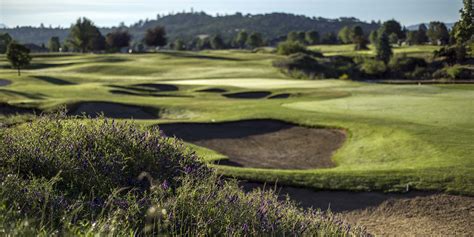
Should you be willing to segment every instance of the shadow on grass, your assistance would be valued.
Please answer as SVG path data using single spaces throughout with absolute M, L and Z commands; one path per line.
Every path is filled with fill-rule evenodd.
M 160 109 L 154 107 L 144 106 L 139 106 L 119 103 L 98 101 L 90 101 L 86 102 L 79 102 L 72 104 L 67 105 L 68 113 L 70 115 L 85 115 L 90 116 L 93 118 L 99 117 L 102 113 L 106 117 L 110 118 L 123 119 L 155 119 L 159 118 Z
M 201 55 L 187 52 L 160 52 L 160 54 L 169 55 L 169 56 L 185 58 L 201 59 L 208 60 L 217 60 L 236 61 L 242 61 L 241 59 L 235 58 L 226 57 L 218 56 Z
M 36 94 L 22 92 L 14 91 L 15 90 L 0 89 L 0 93 L 10 94 L 13 95 L 25 97 L 29 99 L 35 99 L 39 100 L 43 99 L 48 96 L 41 93 L 34 93 Z
M 142 96 L 155 97 L 166 97 L 185 98 L 190 98 L 194 96 L 180 95 L 161 94 L 147 93 L 138 93 L 130 91 L 120 90 L 110 90 L 109 92 L 113 94 L 122 95 Z
M 23 107 L 16 106 L 5 103 L 0 103 L 0 114 L 3 115 L 7 115 L 26 114 L 37 114 L 41 113 L 41 111 L 35 108 L 31 108 Z
M 45 82 L 57 85 L 76 85 L 76 83 L 71 82 L 57 78 L 48 76 L 35 76 L 34 78 L 38 79 Z

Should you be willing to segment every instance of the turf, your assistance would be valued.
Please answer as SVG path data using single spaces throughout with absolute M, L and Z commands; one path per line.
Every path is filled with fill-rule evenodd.
M 0 87 L 0 102 L 5 102 L 18 106 L 34 107 L 47 111 L 56 109 L 65 104 L 69 105 L 90 101 L 110 102 L 154 108 L 158 119 L 145 119 L 136 121 L 151 126 L 159 123 L 232 121 L 246 119 L 277 119 L 313 127 L 323 126 L 343 128 L 348 131 L 349 137 L 343 146 L 334 156 L 335 168 L 307 170 L 303 171 L 258 169 L 216 166 L 222 174 L 257 181 L 277 181 L 281 183 L 318 189 L 404 191 L 408 189 L 433 190 L 474 195 L 474 142 L 474 102 L 474 85 L 387 85 L 363 83 L 340 80 L 296 80 L 289 78 L 271 66 L 271 61 L 282 57 L 272 54 L 237 51 L 205 51 L 201 52 L 166 52 L 154 54 L 122 55 L 34 55 L 32 67 L 24 71 L 20 78 L 15 71 L 9 68 L 4 57 L 0 57 L 0 79 L 9 80 L 12 84 Z M 237 99 L 227 98 L 222 94 L 268 90 L 273 95 L 288 93 L 291 97 L 284 99 Z M 176 85 L 179 90 L 154 92 L 152 97 L 149 92 L 136 91 L 137 85 L 147 83 Z M 342 46 L 313 46 L 325 53 L 335 55 L 353 55 L 350 45 Z M 395 48 L 394 52 L 420 55 L 428 54 L 437 47 L 432 46 Z M 222 159 L 226 157 L 207 149 L 199 148 L 197 152 L 209 160 Z M 110 92 L 118 87 L 137 94 L 116 94 Z M 217 88 L 227 91 L 222 93 L 204 93 L 198 91 Z

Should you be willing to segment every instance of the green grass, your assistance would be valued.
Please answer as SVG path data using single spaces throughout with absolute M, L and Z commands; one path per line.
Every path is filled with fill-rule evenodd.
M 345 45 L 316 45 L 308 47 L 312 50 L 316 50 L 322 52 L 326 56 L 344 55 L 347 56 L 366 55 L 375 56 L 375 49 L 373 45 L 369 45 L 369 50 L 358 51 L 354 51 L 355 44 L 347 44 Z M 434 51 L 440 48 L 439 46 L 426 45 L 410 46 L 402 46 L 392 45 L 394 54 L 406 54 L 407 56 L 426 57 L 430 57 Z
M 418 85 L 390 85 L 370 84 L 339 80 L 321 80 L 315 81 L 290 79 L 271 66 L 271 61 L 282 57 L 272 54 L 255 54 L 239 51 L 208 51 L 197 53 L 167 53 L 132 55 L 76 55 L 36 56 L 33 63 L 36 69 L 24 70 L 22 77 L 17 77 L 13 69 L 0 69 L 0 78 L 14 81 L 10 86 L 0 88 L 0 102 L 25 105 L 51 110 L 63 104 L 81 101 L 108 101 L 156 107 L 160 109 L 160 119 L 137 121 L 146 125 L 186 121 L 207 122 L 259 118 L 274 118 L 310 126 L 325 126 L 346 128 L 350 135 L 344 146 L 332 157 L 337 164 L 336 168 L 301 171 L 251 169 L 218 166 L 219 171 L 224 174 L 252 180 L 277 181 L 281 183 L 324 189 L 401 191 L 407 189 L 435 190 L 474 195 L 474 159 L 473 154 L 474 124 L 473 117 L 474 85 L 446 85 L 442 86 Z M 167 83 L 179 86 L 180 91 L 167 93 L 189 97 L 164 97 L 134 96 L 111 94 L 109 85 L 128 86 L 140 83 Z M 217 93 L 201 93 L 195 91 L 206 88 L 222 88 L 232 92 L 269 90 L 274 93 L 290 93 L 294 95 L 288 99 L 278 100 L 250 100 L 228 99 Z M 353 55 L 352 45 L 337 46 L 315 46 L 310 48 L 320 50 L 327 55 Z M 394 48 L 395 53 L 404 53 L 421 56 L 429 54 L 436 46 Z M 60 85 L 37 79 L 36 76 L 46 76 L 74 83 L 73 85 Z M 210 160 L 226 158 L 209 150 L 199 148 L 197 152 Z M 0 59 L 0 68 L 7 66 L 5 59 Z

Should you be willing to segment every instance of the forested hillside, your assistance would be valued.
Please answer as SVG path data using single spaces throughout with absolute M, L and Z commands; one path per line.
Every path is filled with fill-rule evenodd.
M 202 12 L 198 13 L 181 13 L 159 17 L 155 20 L 150 20 L 140 21 L 130 26 L 124 26 L 133 36 L 133 40 L 141 40 L 146 29 L 157 25 L 161 25 L 165 26 L 170 40 L 181 38 L 185 40 L 189 40 L 199 35 L 207 34 L 211 35 L 220 34 L 223 38 L 227 39 L 236 35 L 239 30 L 244 30 L 261 33 L 265 39 L 270 40 L 286 35 L 289 31 L 303 31 L 316 30 L 322 35 L 329 32 L 338 32 L 343 26 L 349 26 L 360 25 L 366 33 L 378 28 L 378 24 L 374 22 L 370 23 L 362 22 L 355 18 L 325 19 L 327 18 L 311 18 L 306 16 L 282 13 L 277 13 L 253 15 L 244 15 L 237 13 L 233 15 L 217 16 L 212 16 Z M 62 41 L 67 37 L 69 29 L 65 28 L 31 27 L 17 27 L 8 29 L 0 29 L 0 32 L 5 32 L 10 34 L 13 38 L 22 43 L 32 43 L 39 44 L 46 43 L 52 36 L 58 36 Z M 109 32 L 114 28 L 100 28 L 103 35 Z

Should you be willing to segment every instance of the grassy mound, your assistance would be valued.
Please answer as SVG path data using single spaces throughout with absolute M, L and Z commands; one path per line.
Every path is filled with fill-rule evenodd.
M 258 191 L 246 194 L 239 189 L 235 181 L 221 179 L 180 142 L 162 135 L 159 130 L 149 129 L 125 122 L 120 123 L 102 118 L 92 119 L 78 119 L 57 115 L 40 117 L 29 123 L 0 130 L 0 181 L 2 185 L 0 192 L 0 228 L 8 235 L 91 235 L 95 234 L 124 236 L 129 235 L 257 235 L 268 234 L 285 235 L 289 234 L 310 235 L 365 235 L 364 231 L 344 224 L 329 214 L 313 211 L 304 212 L 288 201 L 280 202 L 272 192 Z

